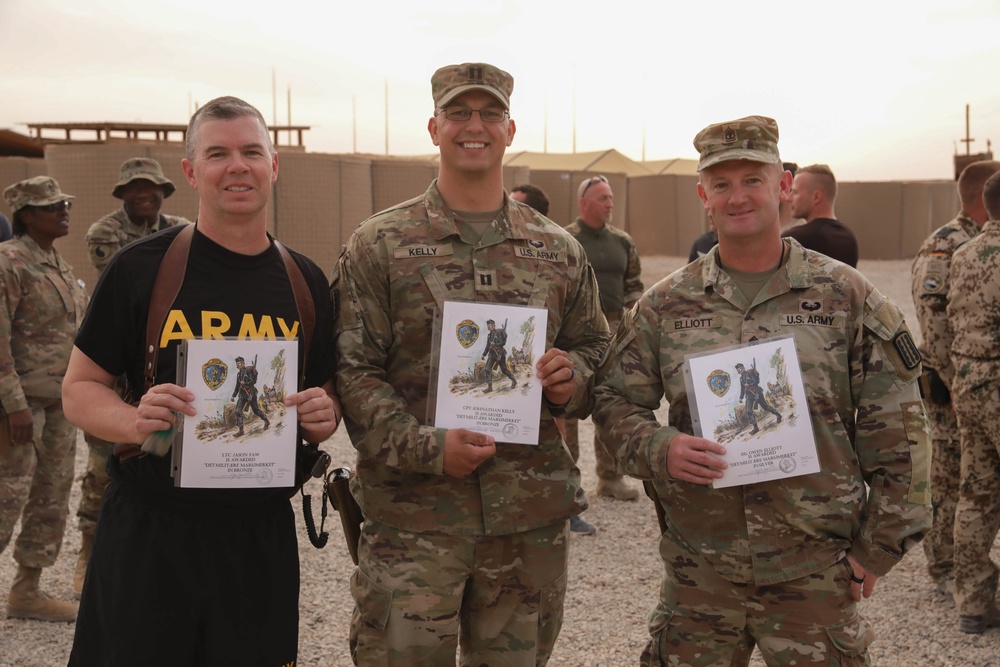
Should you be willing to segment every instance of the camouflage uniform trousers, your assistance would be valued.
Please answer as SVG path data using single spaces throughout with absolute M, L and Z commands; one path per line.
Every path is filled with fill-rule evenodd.
M 666 565 L 659 601 L 649 618 L 650 640 L 639 660 L 642 667 L 704 667 L 748 665 L 755 645 L 768 665 L 824 665 L 836 667 L 871 665 L 868 649 L 875 633 L 860 613 L 850 594 L 850 569 L 846 557 L 825 569 L 795 580 L 766 586 L 733 583 L 721 577 L 698 554 L 668 530 L 660 541 L 660 553 Z
M 986 613 L 995 602 L 1000 571 L 989 555 L 1000 526 L 1000 430 L 1000 361 L 982 362 L 955 357 L 956 374 L 952 384 L 953 402 L 961 439 L 961 478 L 955 518 L 954 563 L 956 605 L 961 615 L 981 615 Z
M 54 565 L 60 551 L 67 520 L 69 500 L 74 471 L 76 428 L 65 419 L 60 399 L 27 397 L 32 416 L 34 439 L 32 445 L 14 445 L 10 442 L 8 420 L 3 418 L 0 427 L 3 431 L 0 446 L 0 552 L 4 551 L 9 543 L 18 518 L 22 519 L 21 530 L 15 544 L 14 560 L 25 567 L 44 568 Z
M 931 492 L 933 511 L 933 523 L 923 545 L 928 564 L 928 572 L 934 582 L 941 583 L 953 577 L 955 515 L 959 494 L 961 449 L 955 414 L 950 404 L 941 405 L 925 400 L 925 409 L 932 432 Z
M 356 603 L 350 629 L 350 650 L 355 664 L 364 667 L 377 665 L 406 667 L 455 665 L 456 647 L 461 644 L 460 665 L 544 666 L 548 661 L 562 625 L 568 554 L 568 530 L 565 522 L 521 533 L 498 536 L 454 535 L 404 532 L 366 519 L 359 544 L 359 566 L 352 577 L 351 590 Z
M 597 476 L 601 479 L 612 480 L 619 478 L 615 461 L 604 445 L 595 428 L 594 443 Z M 556 419 L 557 424 L 571 454 L 574 462 L 578 462 L 580 454 L 579 443 L 579 421 L 575 419 L 563 420 Z M 605 313 L 608 322 L 611 335 L 613 336 L 617 330 L 623 311 L 615 311 L 610 313 Z
M 88 455 L 87 466 L 81 484 L 81 499 L 77 514 L 80 533 L 93 536 L 96 530 L 96 525 L 105 494 L 110 483 L 110 478 L 107 473 L 107 460 L 112 452 L 113 444 L 100 439 L 86 432 L 84 438 L 88 446 Z

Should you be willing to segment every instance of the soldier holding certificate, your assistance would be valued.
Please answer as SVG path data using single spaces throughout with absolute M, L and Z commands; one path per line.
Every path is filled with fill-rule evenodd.
M 709 126 L 693 142 L 700 154 L 698 193 L 719 234 L 719 245 L 647 291 L 619 328 L 599 373 L 594 420 L 623 473 L 653 481 L 667 523 L 658 548 L 666 566 L 658 604 L 650 617 L 650 636 L 641 665 L 747 665 L 756 645 L 767 664 L 865 664 L 874 632 L 858 611 L 857 601 L 872 594 L 876 584 L 923 536 L 930 523 L 929 452 L 926 420 L 917 385 L 921 361 L 900 311 L 858 271 L 779 235 L 779 202 L 789 191 L 792 176 L 782 168 L 777 146 L 778 128 L 773 119 L 755 116 Z M 723 446 L 694 435 L 683 370 L 686 356 L 790 335 L 794 337 L 807 403 L 786 421 L 811 419 L 820 472 L 715 489 L 713 483 L 727 466 L 718 456 L 741 446 L 737 440 Z M 652 413 L 664 397 L 669 403 L 669 422 L 661 426 Z
M 357 455 L 358 485 L 355 492 L 365 517 L 352 589 L 356 604 L 349 636 L 355 664 L 454 665 L 459 642 L 464 665 L 545 665 L 560 630 L 567 569 L 568 519 L 587 507 L 579 472 L 561 438 L 553 417 L 585 416 L 589 401 L 588 383 L 607 342 L 608 328 L 600 308 L 595 278 L 581 245 L 555 223 L 507 196 L 503 187 L 503 156 L 516 131 L 509 114 L 513 77 L 490 64 L 470 63 L 440 68 L 431 78 L 434 112 L 427 125 L 432 142 L 440 148 L 440 174 L 424 194 L 363 221 L 350 240 L 338 268 L 337 383 L 345 398 L 345 417 Z M 434 312 L 450 301 L 505 304 L 547 309 L 544 352 L 534 363 L 532 383 L 540 383 L 543 398 L 537 445 L 497 442 L 490 436 L 464 428 L 438 428 L 427 422 Z
M 94 435 L 117 445 L 108 467 L 112 481 L 100 514 L 82 595 L 70 665 L 287 665 L 297 660 L 299 571 L 296 533 L 291 505 L 292 487 L 194 488 L 174 486 L 170 456 L 141 455 L 137 447 L 155 434 L 176 426 L 176 414 L 196 416 L 193 390 L 177 385 L 177 347 L 183 339 L 248 338 L 245 327 L 270 332 L 279 318 L 288 324 L 285 340 L 296 347 L 305 370 L 302 389 L 284 398 L 286 407 L 296 406 L 300 439 L 317 444 L 329 437 L 337 426 L 337 403 L 332 391 L 333 352 L 329 343 L 334 315 L 324 274 L 311 260 L 277 245 L 266 231 L 267 207 L 278 172 L 278 159 L 261 112 L 240 99 L 225 97 L 206 102 L 192 118 L 187 131 L 187 156 L 181 163 L 189 184 L 200 193 L 196 226 L 183 225 L 144 238 L 117 252 L 104 272 L 73 349 L 62 392 L 67 418 Z M 188 243 L 184 275 L 158 338 L 160 344 L 148 390 L 145 382 L 148 313 L 159 270 L 185 238 Z M 312 340 L 306 365 L 302 362 L 310 313 L 298 310 L 295 284 L 313 300 Z M 112 388 L 120 375 L 126 375 L 136 404 L 125 402 Z

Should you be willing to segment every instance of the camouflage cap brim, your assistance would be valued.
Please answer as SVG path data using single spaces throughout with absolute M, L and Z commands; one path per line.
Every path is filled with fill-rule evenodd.
M 780 158 L 776 153 L 772 153 L 759 150 L 743 149 L 729 149 L 727 150 L 722 150 L 713 155 L 703 156 L 698 165 L 696 171 L 700 172 L 706 168 L 722 162 L 736 160 L 746 160 L 770 164 L 781 164 Z

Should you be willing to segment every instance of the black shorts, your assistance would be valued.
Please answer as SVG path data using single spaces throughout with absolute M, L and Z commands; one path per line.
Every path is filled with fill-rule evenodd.
M 98 523 L 69 661 L 70 667 L 135 666 L 241 666 L 284 667 L 297 659 L 299 566 L 294 517 L 289 501 L 245 508 L 178 510 L 162 506 L 114 481 L 108 491 Z

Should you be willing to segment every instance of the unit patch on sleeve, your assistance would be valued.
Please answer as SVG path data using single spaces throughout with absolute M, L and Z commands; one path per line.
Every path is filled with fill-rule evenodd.
M 893 344 L 900 356 L 905 366 L 909 370 L 913 370 L 921 363 L 921 356 L 909 332 L 904 330 L 895 335 L 892 340 Z

